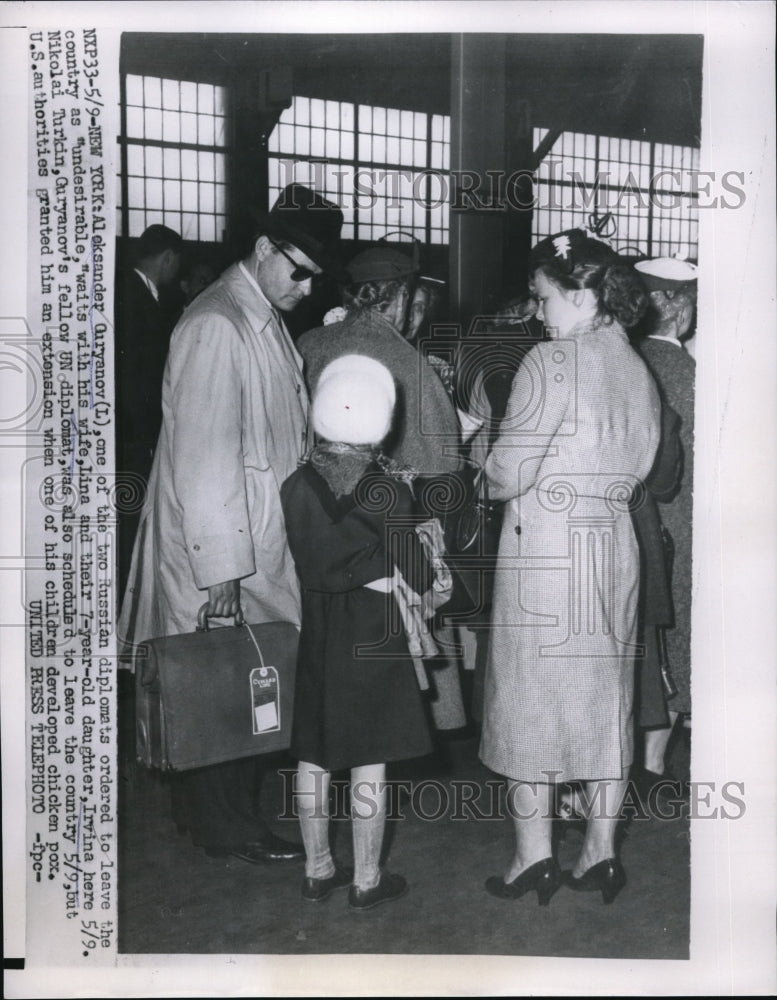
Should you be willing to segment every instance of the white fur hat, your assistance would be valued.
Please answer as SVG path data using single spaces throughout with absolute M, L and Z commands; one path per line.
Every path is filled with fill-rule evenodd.
M 312 409 L 312 422 L 315 433 L 329 441 L 353 444 L 377 444 L 385 438 L 391 426 L 395 400 L 395 385 L 390 372 L 383 364 L 365 355 L 348 354 L 334 360 L 322 371 L 315 390 Z

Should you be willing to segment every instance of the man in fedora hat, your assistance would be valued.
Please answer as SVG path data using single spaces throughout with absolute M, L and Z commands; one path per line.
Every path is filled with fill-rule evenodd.
M 229 618 L 241 611 L 249 623 L 283 620 L 299 623 L 300 599 L 297 577 L 287 542 L 279 487 L 295 469 L 308 444 L 308 401 L 301 361 L 282 318 L 311 293 L 314 280 L 332 265 L 343 219 L 338 207 L 303 185 L 287 187 L 270 212 L 260 215 L 250 255 L 230 268 L 190 304 L 173 333 L 162 389 L 163 424 L 141 520 L 120 620 L 120 641 L 136 645 L 149 638 L 193 632 L 199 608 L 207 602 L 209 616 Z M 215 856 L 231 854 L 253 863 L 301 858 L 301 849 L 271 834 L 257 807 L 258 778 L 256 757 L 179 774 L 173 783 L 173 816 L 180 830 L 189 829 L 193 842 Z

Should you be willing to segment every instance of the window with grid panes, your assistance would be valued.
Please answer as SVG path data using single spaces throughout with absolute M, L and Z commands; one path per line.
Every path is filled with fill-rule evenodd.
M 578 133 L 566 132 L 560 135 L 535 173 L 535 205 L 533 215 L 533 242 L 562 230 L 588 224 L 593 213 L 600 217 L 610 211 L 617 229 L 611 241 L 621 252 L 652 257 L 678 254 L 695 260 L 698 252 L 698 194 L 692 190 L 692 172 L 698 170 L 699 154 L 695 148 Z M 547 134 L 548 129 L 534 128 L 535 149 Z
M 450 149 L 450 116 L 302 97 L 297 96 L 283 113 L 269 138 L 269 205 L 273 204 L 281 190 L 288 184 L 298 182 L 312 187 L 341 206 L 344 214 L 343 239 L 376 240 L 387 235 L 401 233 L 428 243 L 445 244 L 449 238 L 449 220 L 447 198 Z
M 184 240 L 216 242 L 225 240 L 227 201 L 226 163 L 228 154 L 226 88 L 209 84 L 127 74 L 124 78 L 124 126 L 119 140 L 122 150 L 122 174 L 126 179 L 126 200 L 119 184 L 118 233 L 138 238 L 149 225 L 161 223 L 180 233 Z

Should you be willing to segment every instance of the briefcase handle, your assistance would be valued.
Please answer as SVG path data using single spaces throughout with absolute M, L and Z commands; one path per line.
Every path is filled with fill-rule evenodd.
M 205 632 L 209 631 L 207 620 L 211 616 L 208 614 L 209 606 L 209 602 L 205 602 L 200 608 L 197 615 L 197 625 L 196 630 L 199 632 Z M 234 623 L 236 627 L 245 626 L 245 619 L 241 608 L 234 616 Z

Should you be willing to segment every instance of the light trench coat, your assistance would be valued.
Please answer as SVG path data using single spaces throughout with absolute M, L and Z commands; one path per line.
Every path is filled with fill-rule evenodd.
M 295 568 L 288 546 L 279 490 L 307 448 L 308 398 L 302 374 L 302 361 L 283 323 L 243 264 L 233 265 L 187 309 L 173 334 L 163 382 L 163 422 L 133 555 L 128 585 L 119 620 L 119 644 L 194 631 L 198 608 L 208 600 L 208 586 L 239 578 L 242 610 L 249 624 L 280 619 L 300 624 L 300 594 Z

